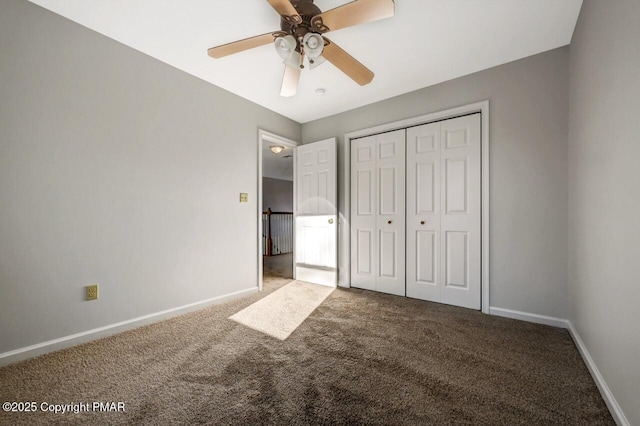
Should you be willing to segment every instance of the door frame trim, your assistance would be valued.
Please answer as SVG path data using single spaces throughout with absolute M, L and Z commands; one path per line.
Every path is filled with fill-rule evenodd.
M 481 245 L 481 309 L 483 313 L 489 314 L 490 300 L 490 273 L 489 266 L 490 262 L 489 225 L 490 212 L 489 181 L 490 164 L 489 157 L 489 100 L 483 101 L 418 116 L 375 126 L 347 133 L 344 135 L 345 181 L 345 215 L 344 226 L 340 227 L 339 241 L 345 241 L 348 255 L 344 258 L 346 270 L 343 275 L 348 279 L 338 284 L 343 287 L 351 287 L 351 261 L 350 257 L 351 249 L 350 225 L 351 215 L 351 140 L 375 134 L 401 129 L 479 112 L 481 113 Z
M 257 237 L 258 237 L 257 266 L 258 277 L 257 286 L 260 292 L 263 288 L 263 268 L 262 235 L 263 231 L 262 227 L 263 199 L 262 193 L 263 189 L 262 176 L 263 170 L 262 151 L 263 143 L 269 142 L 293 148 L 293 213 L 295 218 L 296 212 L 296 158 L 297 152 L 296 148 L 302 144 L 295 141 L 259 128 L 258 130 L 257 147 L 258 166 L 257 175 L 257 222 L 258 228 Z M 295 225 L 293 231 L 293 250 L 295 255 Z M 293 265 L 293 272 L 295 280 L 295 265 Z M 295 259 L 292 261 L 295 263 Z

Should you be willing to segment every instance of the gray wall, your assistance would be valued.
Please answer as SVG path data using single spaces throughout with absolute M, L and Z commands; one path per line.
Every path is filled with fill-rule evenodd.
M 268 208 L 275 212 L 293 212 L 293 181 L 263 177 L 263 211 L 267 211 Z
M 490 103 L 490 204 L 490 240 L 491 306 L 562 318 L 566 318 L 567 300 L 567 170 L 568 47 L 564 47 L 363 107 L 302 125 L 303 144 L 334 136 L 339 138 L 339 211 L 344 214 L 345 202 L 344 133 L 488 99 Z M 348 254 L 345 246 L 346 238 L 341 238 L 340 264 L 344 265 Z
M 621 0 L 610 2 L 586 0 L 583 4 L 570 50 L 569 207 L 569 280 L 570 320 L 581 337 L 599 370 L 631 424 L 640 425 L 640 250 L 638 241 L 640 237 L 640 107 L 640 4 L 637 0 Z
M 10 350 L 240 290 L 257 286 L 257 133 L 259 127 L 299 141 L 301 125 L 193 77 L 25 1 L 5 0 L 0 2 L 0 306 L 0 353 Z M 100 300 L 83 302 L 83 285 L 100 283 Z M 239 204 L 239 192 L 249 192 L 249 204 Z

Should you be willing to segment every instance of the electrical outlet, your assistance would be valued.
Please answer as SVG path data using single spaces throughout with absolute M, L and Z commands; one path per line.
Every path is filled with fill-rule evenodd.
M 93 300 L 98 299 L 98 284 L 93 284 L 95 285 L 86 286 L 86 300 Z
M 248 202 L 248 194 L 246 193 L 240 193 L 240 201 L 241 203 L 245 203 Z

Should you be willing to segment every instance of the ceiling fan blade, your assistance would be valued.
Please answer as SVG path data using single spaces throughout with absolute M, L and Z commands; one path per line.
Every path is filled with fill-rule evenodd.
M 355 0 L 350 3 L 340 6 L 317 15 L 314 19 L 321 18 L 323 24 L 328 27 L 329 32 L 348 27 L 391 17 L 394 15 L 394 0 Z
M 361 86 L 368 84 L 374 79 L 374 73 L 334 43 L 323 37 L 329 44 L 325 44 L 322 56 L 343 72 Z
M 293 68 L 285 65 L 284 75 L 283 77 L 280 94 L 283 97 L 291 97 L 296 94 L 301 73 L 301 68 Z
M 267 0 L 270 5 L 275 9 L 277 13 L 284 17 L 291 17 L 291 19 L 297 22 L 302 22 L 301 18 L 294 6 L 293 6 L 289 0 Z
M 208 55 L 214 58 L 219 58 L 250 49 L 274 42 L 275 38 L 272 33 L 265 34 L 248 38 L 229 43 L 214 47 L 208 49 Z

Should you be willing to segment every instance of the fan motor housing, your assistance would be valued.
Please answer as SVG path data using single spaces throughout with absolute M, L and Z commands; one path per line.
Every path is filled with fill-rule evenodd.
M 298 39 L 302 37 L 311 30 L 311 19 L 322 12 L 313 2 L 313 0 L 291 0 L 291 3 L 294 7 L 302 19 L 301 23 L 296 22 L 283 16 L 281 20 L 281 30 L 292 35 Z

